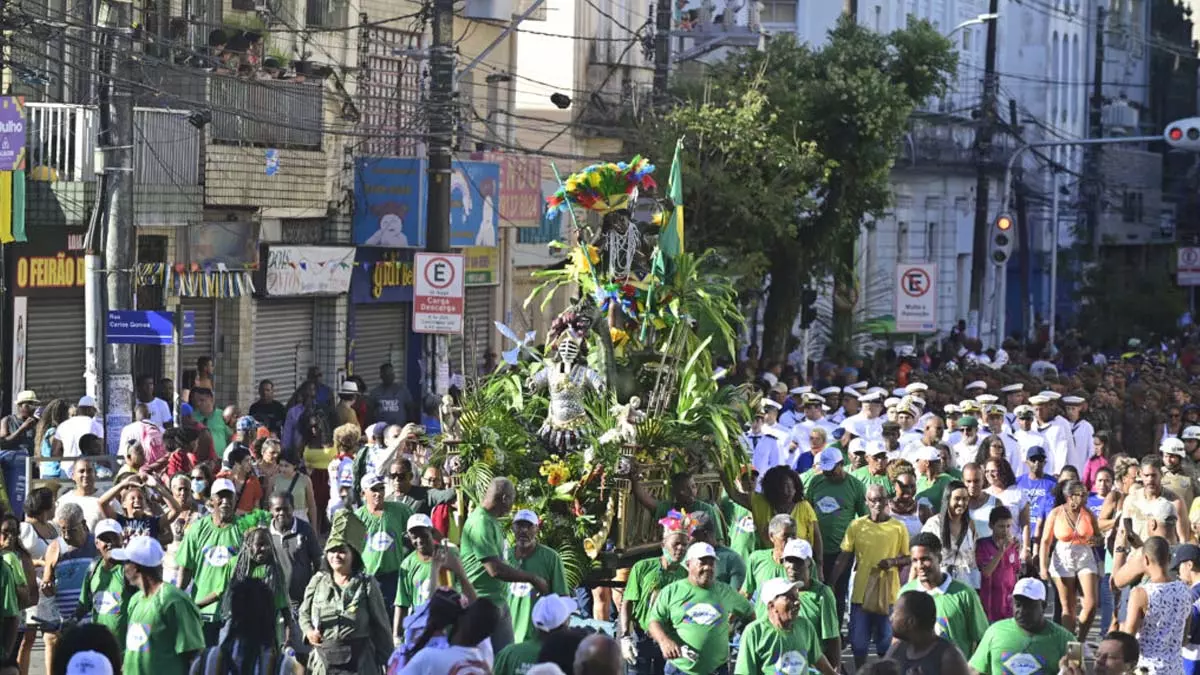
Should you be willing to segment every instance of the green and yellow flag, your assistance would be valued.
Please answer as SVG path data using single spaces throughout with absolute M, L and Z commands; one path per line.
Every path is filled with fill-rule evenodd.
M 667 223 L 660 233 L 658 242 L 659 248 L 665 258 L 670 260 L 678 256 L 684 249 L 684 206 L 683 199 L 681 155 L 683 143 L 682 138 L 677 141 L 668 182 L 668 195 L 674 206 Z

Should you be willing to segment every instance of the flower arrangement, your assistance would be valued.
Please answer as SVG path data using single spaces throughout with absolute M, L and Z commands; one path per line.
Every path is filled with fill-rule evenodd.
M 639 189 L 651 189 L 656 186 L 651 174 L 655 167 L 645 158 L 636 155 L 630 162 L 593 164 L 568 177 L 558 191 L 546 199 L 550 208 L 566 211 L 575 206 L 605 214 L 626 208 Z

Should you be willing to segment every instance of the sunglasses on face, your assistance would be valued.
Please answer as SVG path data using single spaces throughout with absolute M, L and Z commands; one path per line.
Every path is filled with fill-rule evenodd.
M 399 473 L 392 473 L 388 474 L 388 477 L 393 480 L 402 480 L 411 477 L 411 474 L 403 472 Z

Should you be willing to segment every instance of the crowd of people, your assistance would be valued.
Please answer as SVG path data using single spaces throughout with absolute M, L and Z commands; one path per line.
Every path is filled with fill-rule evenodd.
M 109 454 L 94 400 L 41 402 L 34 391 L 17 395 L 13 414 L 0 420 L 0 452 L 38 458 L 35 485 L 5 469 L 0 542 L 0 643 L 7 669 L 27 675 L 36 642 L 44 640 L 46 675 L 353 673 L 357 675 L 620 673 L 693 675 L 820 672 L 1039 674 L 1191 673 L 1200 657 L 1200 545 L 1200 382 L 1187 348 L 1133 346 L 1122 356 L 1066 362 L 1060 354 L 976 354 L 967 340 L 948 362 L 902 348 L 867 365 L 812 364 L 810 379 L 787 364 L 760 365 L 750 352 L 732 371 L 761 390 L 756 415 L 742 439 L 745 466 L 737 476 L 673 474 L 663 494 L 634 467 L 630 497 L 662 526 L 661 550 L 593 587 L 570 589 L 559 553 L 539 541 L 539 516 L 515 507 L 516 490 L 506 477 L 494 479 L 478 503 L 466 507 L 428 456 L 436 406 L 418 406 L 386 364 L 374 389 L 358 377 L 329 388 L 315 368 L 285 404 L 267 380 L 244 416 L 237 405 L 218 406 L 211 361 L 202 358 L 176 397 L 172 382 L 139 378 L 134 419 Z

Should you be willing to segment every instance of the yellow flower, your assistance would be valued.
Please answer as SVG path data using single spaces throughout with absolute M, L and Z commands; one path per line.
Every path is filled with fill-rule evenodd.
M 629 340 L 629 335 L 625 330 L 615 327 L 610 327 L 610 338 L 614 346 L 621 346 Z
M 592 187 L 599 187 L 601 182 L 601 178 L 599 174 L 595 172 L 587 174 L 587 183 Z
M 579 179 L 575 176 L 570 176 L 565 183 L 565 187 L 568 193 L 572 193 L 576 192 L 579 186 Z

